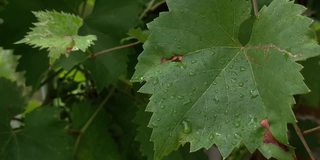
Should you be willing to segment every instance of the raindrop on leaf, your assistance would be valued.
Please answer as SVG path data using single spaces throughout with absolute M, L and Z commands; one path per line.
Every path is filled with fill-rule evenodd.
M 258 90 L 254 89 L 255 90 L 251 90 L 250 93 L 252 98 L 254 98 L 258 97 L 259 93 Z
M 187 121 L 182 121 L 183 129 L 183 133 L 187 134 L 191 133 L 192 130 L 191 127 L 190 123 Z

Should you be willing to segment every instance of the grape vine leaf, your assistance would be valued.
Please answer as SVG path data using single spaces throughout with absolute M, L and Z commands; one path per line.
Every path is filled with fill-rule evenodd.
M 142 43 L 144 43 L 147 39 L 149 35 L 148 30 L 143 30 L 140 28 L 133 28 L 129 30 L 127 34 L 129 37 L 123 39 L 121 40 L 122 44 L 123 42 L 135 39 Z
M 279 142 L 288 145 L 287 128 L 287 123 L 295 123 L 295 118 L 290 106 L 294 103 L 293 95 L 305 93 L 309 91 L 300 72 L 302 66 L 294 62 L 318 55 L 320 48 L 314 39 L 310 37 L 311 31 L 309 27 L 312 21 L 308 18 L 301 15 L 305 8 L 287 0 L 280 0 L 274 1 L 260 10 L 260 15 L 254 19 L 249 42 L 244 45 L 239 42 L 239 32 L 241 24 L 252 17 L 250 2 L 243 0 L 236 1 L 230 0 L 223 1 L 215 0 L 167 0 L 169 12 L 163 13 L 154 21 L 148 25 L 150 35 L 144 46 L 144 50 L 140 56 L 132 82 L 146 82 L 139 92 L 152 94 L 146 111 L 154 112 L 148 126 L 153 128 L 151 139 L 154 143 L 155 159 L 160 159 L 182 145 L 190 142 L 190 151 L 194 151 L 204 148 L 210 148 L 213 144 L 217 145 L 223 157 L 227 157 L 241 142 L 252 152 L 257 148 L 268 158 L 286 155 L 286 159 L 294 159 L 292 154 L 278 154 L 286 151 L 278 146 L 268 147 L 271 143 L 263 142 L 263 135 L 265 131 L 260 125 L 261 120 L 268 119 L 271 133 Z M 288 41 L 288 37 L 299 40 L 297 41 Z
M 93 11 L 85 20 L 81 33 L 91 33 L 96 34 L 99 40 L 92 48 L 92 52 L 96 53 L 103 50 L 121 45 L 120 43 L 121 39 L 125 38 L 127 33 L 129 29 L 134 27 L 139 24 L 140 20 L 138 18 L 140 13 L 142 12 L 144 3 L 147 0 L 111 0 L 105 1 L 101 0 L 97 0 Z M 98 91 L 100 91 L 107 86 L 116 82 L 120 76 L 126 75 L 127 69 L 127 62 L 128 60 L 127 55 L 131 53 L 136 53 L 131 49 L 124 49 L 117 51 L 103 55 L 98 58 L 89 60 L 84 64 L 89 69 L 95 83 Z
M 102 109 L 97 112 L 97 107 L 92 105 L 88 102 L 82 102 L 77 104 L 73 105 L 71 115 L 73 122 L 73 130 L 77 131 L 81 131 L 82 128 L 87 125 L 88 121 L 90 121 L 93 115 L 97 114 L 93 120 L 92 118 L 92 122 L 79 138 L 79 135 L 75 143 L 75 158 L 80 160 L 97 159 L 106 159 L 119 160 L 121 156 L 120 155 L 118 149 L 117 151 L 117 146 L 108 130 L 108 120 L 106 112 Z
M 18 79 L 19 75 L 15 72 L 15 70 L 19 57 L 14 55 L 12 50 L 2 49 L 4 48 L 0 47 L 0 77 L 3 77 L 14 81 Z
M 47 107 L 42 107 L 28 114 L 25 119 L 25 127 L 21 129 L 17 130 L 12 130 L 8 128 L 0 134 L 2 139 L 3 134 L 7 134 L 6 139 L 0 141 L 1 152 L 0 153 L 0 158 L 4 160 L 18 160 L 23 159 L 25 160 L 42 159 L 54 160 L 59 159 L 64 160 L 71 159 L 72 147 L 72 140 L 71 136 L 67 135 L 64 128 L 67 124 L 59 119 L 59 111 L 57 108 Z M 8 120 L 5 122 L 9 124 Z
M 46 10 L 44 9 L 50 10 L 65 11 L 63 12 L 73 13 L 78 7 L 82 0 L 65 1 L 65 0 L 46 1 L 38 0 L 28 1 L 14 0 L 10 0 L 10 3 L 7 4 L 4 9 L 0 11 L 0 17 L 6 22 L 0 25 L 1 43 L 4 48 L 14 48 L 15 55 L 20 55 L 19 63 L 17 67 L 17 71 L 24 72 L 25 80 L 26 85 L 34 88 L 38 87 L 45 75 L 44 73 L 48 70 L 49 66 L 49 61 L 46 50 L 39 50 L 35 48 L 32 48 L 25 44 L 21 45 L 15 45 L 14 42 L 16 42 L 26 35 L 24 34 L 30 30 L 28 28 L 32 27 L 32 22 L 37 21 L 31 11 Z
M 35 25 L 27 35 L 21 40 L 15 43 L 19 44 L 24 43 L 33 46 L 38 47 L 41 49 L 48 49 L 49 52 L 50 64 L 52 64 L 62 55 L 68 56 L 72 51 L 79 50 L 85 52 L 87 48 L 93 44 L 93 41 L 97 40 L 96 36 L 92 35 L 83 36 L 79 36 L 78 33 L 79 28 L 84 24 L 81 18 L 72 14 L 62 12 L 52 11 L 38 11 L 33 13 L 37 18 L 38 22 L 34 23 Z
M 0 125 L 0 149 L 1 147 L 0 153 L 0 157 L 2 157 L 3 147 L 4 147 L 12 132 L 11 129 L 10 122 L 12 118 L 22 112 L 23 112 L 23 107 L 25 103 L 25 100 L 21 94 L 21 88 L 20 88 L 13 82 L 9 80 L 2 77 L 0 79 L 0 95 L 1 93 L 0 100 L 0 118 L 1 116 Z
M 152 160 L 154 159 L 154 155 L 153 144 L 150 140 L 150 136 L 152 132 L 152 129 L 147 127 L 149 119 L 150 119 L 151 115 L 150 113 L 145 112 L 143 108 L 141 106 L 137 112 L 135 117 L 134 122 L 137 126 L 137 131 L 135 140 L 140 143 L 140 152 L 141 152 L 143 156 L 147 157 L 148 160 Z M 165 157 L 164 160 L 192 160 L 207 159 L 207 157 L 205 153 L 201 151 L 194 153 L 187 153 L 187 148 L 185 147 L 177 151 L 176 151 Z
M 320 69 L 320 58 L 319 56 L 306 60 L 308 61 L 304 61 L 301 63 L 304 67 L 302 71 L 301 71 L 305 79 L 305 81 L 308 86 L 311 90 L 311 92 L 307 94 L 303 95 L 301 95 L 302 100 L 300 101 L 301 103 L 309 105 L 313 107 L 318 107 L 320 104 L 320 83 L 319 85 L 320 79 L 320 75 L 319 77 Z

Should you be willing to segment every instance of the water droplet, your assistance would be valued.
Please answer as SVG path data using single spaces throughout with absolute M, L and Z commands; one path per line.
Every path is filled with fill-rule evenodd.
M 216 85 L 218 83 L 214 82 L 213 81 L 213 85 Z
M 183 129 L 183 133 L 187 134 L 191 133 L 192 129 L 191 130 L 191 126 L 188 121 L 182 121 Z
M 212 134 L 209 136 L 209 140 L 212 140 L 210 141 L 214 140 L 214 134 Z
M 194 72 L 190 72 L 189 75 L 190 76 L 195 76 L 195 73 Z
M 236 139 L 237 137 L 237 139 L 241 138 L 239 134 L 235 133 L 234 135 Z
M 243 81 L 242 83 L 241 81 L 239 84 L 239 87 L 243 87 L 244 85 Z
M 187 100 L 183 102 L 183 105 L 187 105 L 187 104 L 191 103 L 191 100 Z
M 238 121 L 235 123 L 235 127 L 238 128 L 240 127 L 240 123 Z
M 214 100 L 217 104 L 219 102 L 219 98 L 216 96 L 215 95 Z
M 154 85 L 157 85 L 159 82 L 158 78 L 157 80 L 156 78 L 153 82 Z
M 191 63 L 194 64 L 197 62 L 196 60 L 192 60 Z
M 151 122 L 150 125 L 151 128 L 157 128 L 157 124 L 155 122 Z
M 240 67 L 240 71 L 245 71 L 246 70 L 245 67 Z
M 251 90 L 250 93 L 252 98 L 254 98 L 258 97 L 259 93 L 258 90 L 254 89 L 255 90 Z
M 140 77 L 140 81 L 144 81 L 145 79 L 145 77 Z
M 180 65 L 180 69 L 185 69 L 186 67 L 184 65 Z

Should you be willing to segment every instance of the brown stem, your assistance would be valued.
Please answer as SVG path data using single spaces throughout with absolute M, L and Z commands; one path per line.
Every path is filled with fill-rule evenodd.
M 91 58 L 96 58 L 96 57 L 104 55 L 115 51 L 127 48 L 140 44 L 140 42 L 138 41 L 136 42 L 135 42 L 128 44 L 119 46 L 112 48 L 107 49 L 96 53 L 91 56 Z
M 316 160 L 314 157 L 312 152 L 305 139 L 301 131 L 301 130 L 297 124 L 298 123 L 294 123 L 293 125 L 298 136 L 303 144 L 305 148 L 308 153 L 311 160 Z
M 258 4 L 258 0 L 252 0 L 254 12 L 255 16 L 258 17 L 259 15 L 259 9 Z
M 83 135 L 90 126 L 98 114 L 103 108 L 107 101 L 110 99 L 114 92 L 115 88 L 112 88 L 109 93 L 106 97 L 101 103 L 95 111 L 88 120 L 83 127 L 82 127 L 76 140 L 73 152 L 73 153 L 75 156 L 79 147 L 80 141 Z
M 302 133 L 305 135 L 306 135 L 316 131 L 320 131 L 320 126 L 310 129 L 307 130 Z

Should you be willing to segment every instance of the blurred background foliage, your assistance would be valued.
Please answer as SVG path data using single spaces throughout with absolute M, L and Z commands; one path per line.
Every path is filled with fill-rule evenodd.
M 118 50 L 95 59 L 87 59 L 84 53 L 75 53 L 66 58 L 62 56 L 54 66 L 49 66 L 49 62 L 44 50 L 40 50 L 24 45 L 15 45 L 14 43 L 22 38 L 36 20 L 30 11 L 47 10 L 63 11 L 79 15 L 84 19 L 84 26 L 80 29 L 80 34 L 94 34 L 98 36 L 98 41 L 86 54 L 92 54 L 110 48 L 126 44 L 134 43 L 138 40 L 143 41 L 147 23 L 157 17 L 159 13 L 168 10 L 165 1 L 158 0 L 20 0 L 0 0 L 0 134 L 0 159 L 7 160 L 14 160 L 18 159 L 31 160 L 35 157 L 48 160 L 65 159 L 96 160 L 109 159 L 115 160 L 126 159 L 135 160 L 152 159 L 153 155 L 152 144 L 149 140 L 151 129 L 147 127 L 151 114 L 143 112 L 148 102 L 148 95 L 140 95 L 137 91 L 141 84 L 132 84 L 129 80 L 133 73 L 137 58 L 142 49 L 141 43 L 129 48 Z M 300 63 L 305 67 L 302 71 L 307 84 L 312 91 L 308 94 L 295 97 L 297 102 L 294 109 L 300 127 L 305 130 L 320 126 L 320 57 L 315 57 Z M 167 156 L 166 160 L 195 160 L 220 158 L 214 146 L 210 151 L 199 151 L 188 155 L 188 145 Z M 320 0 L 298 0 L 296 2 L 308 7 L 304 14 L 314 19 L 314 23 L 310 27 L 315 33 L 314 38 L 320 39 Z M 306 139 L 316 156 L 320 160 L 320 130 L 305 134 Z M 228 160 L 265 159 L 258 153 L 250 154 L 244 147 L 240 146 L 238 150 L 234 151 Z M 291 144 L 296 147 L 298 159 L 307 160 L 307 154 L 293 129 L 289 126 L 289 132 Z M 271 0 L 259 0 L 260 7 L 270 4 Z M 3 106 L 11 106 L 10 111 Z M 47 143 L 50 148 L 42 143 Z

